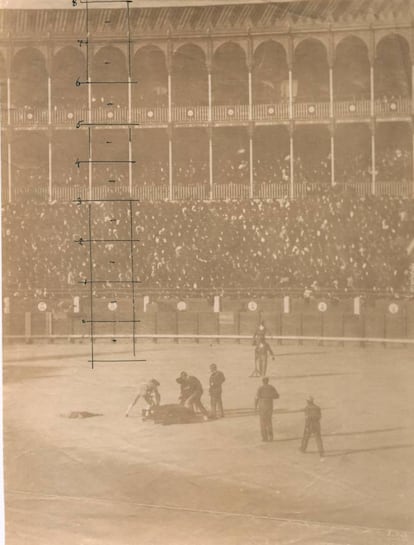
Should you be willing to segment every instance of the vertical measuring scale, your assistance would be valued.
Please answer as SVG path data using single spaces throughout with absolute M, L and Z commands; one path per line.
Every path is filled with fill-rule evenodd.
M 88 277 L 78 282 L 89 288 L 90 315 L 88 320 L 82 318 L 82 324 L 89 325 L 89 330 L 91 353 L 90 363 L 92 370 L 97 362 L 141 362 L 146 360 L 136 358 L 136 324 L 140 322 L 136 318 L 136 294 L 135 285 L 141 282 L 135 276 L 134 243 L 140 241 L 134 238 L 134 204 L 139 200 L 131 199 L 93 199 L 92 181 L 93 165 L 117 165 L 124 164 L 128 165 L 128 182 L 131 196 L 132 192 L 132 165 L 136 162 L 132 158 L 132 127 L 139 124 L 132 122 L 132 85 L 137 81 L 132 81 L 130 15 L 129 5 L 133 0 L 72 0 L 73 8 L 84 3 L 86 8 L 86 39 L 78 40 L 79 46 L 86 46 L 86 76 L 84 80 L 78 78 L 76 82 L 77 87 L 88 85 L 88 117 L 86 121 L 82 119 L 77 121 L 76 129 L 85 128 L 88 132 L 88 153 L 85 159 L 77 159 L 75 163 L 78 168 L 88 167 L 88 199 L 77 198 L 74 202 L 79 206 L 87 206 L 88 216 L 88 234 L 86 238 L 81 237 L 73 242 L 88 249 L 89 261 Z M 128 59 L 128 80 L 94 80 L 91 76 L 89 62 L 90 33 L 89 26 L 89 4 L 125 4 L 127 13 Z M 92 85 L 118 85 L 125 85 L 128 90 L 128 119 L 124 121 L 110 122 L 94 121 L 92 109 Z M 131 324 L 132 358 L 126 359 L 96 359 L 95 342 L 101 335 L 97 334 L 98 324 L 112 324 L 114 332 L 118 323 Z M 95 292 L 100 285 L 104 290 L 109 286 L 127 287 L 131 285 L 131 319 L 114 320 L 107 320 L 101 319 L 95 310 Z M 92 134 L 94 129 L 98 127 L 115 127 L 128 129 L 128 159 L 123 160 L 115 159 L 96 159 L 92 151 Z M 123 247 L 129 254 L 129 278 L 124 279 L 116 278 L 97 278 L 94 269 L 99 257 L 105 256 L 108 245 L 113 248 Z M 115 206 L 121 209 L 120 213 L 124 218 L 129 217 L 128 226 L 122 238 L 101 236 L 95 236 L 96 222 L 105 221 L 98 217 L 102 207 L 106 207 L 105 211 L 111 211 Z M 112 300 L 107 307 L 111 310 L 117 309 L 117 300 Z M 116 182 L 112 175 L 107 181 L 111 183 Z M 110 221 L 117 225 L 118 219 L 113 217 Z M 117 262 L 112 259 L 108 262 L 114 266 Z M 111 335 L 112 341 L 116 342 L 115 335 Z

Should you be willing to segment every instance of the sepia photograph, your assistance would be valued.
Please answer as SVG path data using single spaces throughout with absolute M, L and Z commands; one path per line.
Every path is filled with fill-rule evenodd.
M 414 1 L 405 0 L 0 0 L 0 145 L 2 270 L 4 545 L 414 545 Z

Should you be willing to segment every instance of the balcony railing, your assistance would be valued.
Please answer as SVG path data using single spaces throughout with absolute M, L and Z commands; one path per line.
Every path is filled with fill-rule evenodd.
M 283 103 L 266 104 L 254 105 L 252 109 L 253 119 L 258 122 L 263 121 L 267 121 L 288 120 L 289 116 L 289 106 L 287 102 L 281 102 Z
M 106 124 L 117 123 L 138 123 L 144 126 L 166 126 L 169 121 L 169 111 L 167 107 L 133 107 L 129 113 L 127 106 L 121 107 L 93 107 L 91 111 L 91 122 L 96 123 Z M 6 109 L 2 109 L 2 124 L 6 125 L 10 116 L 10 125 L 18 127 L 31 127 L 49 125 L 49 114 L 47 109 L 14 108 L 8 113 Z M 315 122 L 330 119 L 330 102 L 297 102 L 292 105 L 293 119 L 298 121 Z M 246 124 L 249 120 L 249 105 L 228 105 L 212 106 L 211 111 L 211 120 L 213 124 L 225 124 L 229 125 L 241 123 Z M 333 108 L 333 115 L 336 120 L 347 119 L 368 119 L 371 114 L 371 102 L 367 100 L 334 101 Z M 283 122 L 289 119 L 289 104 L 284 102 L 269 104 L 252 105 L 252 121 L 259 123 L 264 122 L 274 123 Z M 376 100 L 374 104 L 374 114 L 380 117 L 410 117 L 412 110 L 412 102 L 410 98 L 398 98 L 386 100 Z M 178 124 L 206 124 L 209 120 L 209 106 L 180 106 L 171 108 L 171 121 Z M 89 115 L 86 108 L 72 107 L 65 108 L 53 108 L 51 112 L 51 124 L 63 127 L 74 127 L 79 120 L 89 121 Z
M 348 118 L 369 117 L 370 115 L 371 104 L 369 100 L 362 100 L 358 101 L 342 101 L 334 103 L 334 116 L 337 118 Z
M 228 123 L 244 121 L 248 121 L 249 117 L 249 105 L 222 105 L 218 106 L 212 106 L 212 121 L 215 122 L 228 122 Z
M 178 123 L 188 123 L 188 124 L 196 122 L 209 122 L 209 110 L 208 106 L 202 106 L 194 107 L 190 106 L 188 107 L 176 107 L 172 109 L 173 116 L 173 120 Z
M 116 193 L 112 187 L 104 186 L 94 186 L 90 195 L 88 185 L 77 185 L 53 186 L 51 196 L 46 185 L 40 186 L 12 187 L 11 195 L 9 195 L 7 186 L 3 186 L 3 202 L 24 200 L 39 201 L 59 201 L 69 202 L 78 198 L 87 199 L 104 199 L 123 196 L 146 201 L 168 200 L 170 196 L 170 190 L 167 184 L 153 185 L 133 186 L 131 193 L 127 185 L 117 188 Z M 246 184 L 229 184 L 213 184 L 211 192 L 209 184 L 200 184 L 178 185 L 172 187 L 172 200 L 209 200 L 211 195 L 212 200 L 222 200 L 231 199 L 244 200 L 250 197 L 250 187 Z M 253 188 L 253 198 L 268 199 L 279 199 L 289 197 L 291 188 L 287 182 L 255 184 Z M 410 181 L 398 182 L 376 182 L 375 191 L 376 195 L 407 197 L 414 196 L 414 183 Z M 337 191 L 349 191 L 360 196 L 370 195 L 372 191 L 372 183 L 364 182 L 351 182 L 336 184 Z M 330 185 L 314 183 L 298 183 L 293 186 L 294 198 L 304 198 L 311 193 L 325 188 L 329 189 Z
M 319 103 L 293 103 L 293 118 L 299 120 L 308 120 L 329 118 L 330 112 L 330 106 L 329 102 L 323 102 Z

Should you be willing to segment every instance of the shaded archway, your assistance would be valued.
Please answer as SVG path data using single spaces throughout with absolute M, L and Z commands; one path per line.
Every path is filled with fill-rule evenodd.
M 133 169 L 134 175 L 133 184 L 138 186 L 161 185 L 168 185 L 169 179 L 169 158 L 168 151 L 169 145 L 167 132 L 163 129 L 144 129 L 134 131 L 134 135 L 132 143 L 133 151 L 133 158 L 136 162 Z
M 296 48 L 294 54 L 293 72 L 294 78 L 297 82 L 297 100 L 306 102 L 311 101 L 324 101 L 329 99 L 329 69 L 326 48 L 321 42 L 315 39 L 309 38 L 301 42 Z
M 76 81 L 78 78 L 82 80 L 85 76 L 85 65 L 86 61 L 84 56 L 79 49 L 68 46 L 59 50 L 54 56 L 52 62 L 52 105 L 59 107 L 78 107 L 87 106 L 87 101 L 88 93 L 86 85 L 76 86 Z
M 188 44 L 179 48 L 173 56 L 172 69 L 172 101 L 174 105 L 208 105 L 208 79 L 205 55 L 201 48 L 192 44 Z
M 213 103 L 218 105 L 223 104 L 248 104 L 248 74 L 245 54 L 242 48 L 238 45 L 234 43 L 225 43 L 217 49 L 213 57 L 212 86 L 212 99 Z
M 294 177 L 295 183 L 322 184 L 329 184 L 331 179 L 330 144 L 330 134 L 328 128 L 323 125 L 303 125 L 296 128 L 294 136 Z
M 283 82 L 288 80 L 288 69 L 285 49 L 278 43 L 272 41 L 268 41 L 259 45 L 254 53 L 253 76 L 252 74 L 253 88 L 253 102 L 257 104 L 266 104 L 280 101 L 282 97 L 283 86 Z M 285 95 L 283 98 L 288 99 Z
M 284 126 L 264 126 L 255 128 L 253 140 L 254 145 L 253 164 L 255 187 L 265 184 L 285 184 L 289 182 L 290 176 L 290 164 L 289 151 L 290 149 L 288 129 Z
M 412 180 L 412 134 L 410 124 L 406 122 L 383 122 L 377 124 L 376 139 L 376 159 L 377 181 L 398 182 Z
M 11 94 L 12 106 L 19 107 L 28 107 L 47 108 L 48 104 L 48 75 L 46 67 L 46 63 L 44 55 L 37 49 L 31 47 L 27 47 L 17 52 L 12 60 L 11 83 Z
M 92 102 L 95 107 L 124 107 L 128 105 L 128 85 L 124 82 L 128 82 L 128 74 L 126 56 L 121 50 L 113 46 L 105 46 L 98 51 L 94 56 L 92 60 L 90 73 L 93 81 L 100 82 L 108 82 L 106 83 L 92 85 Z M 123 82 L 121 83 L 113 83 L 115 82 Z
M 362 40 L 353 36 L 341 40 L 336 49 L 335 62 L 333 71 L 334 93 L 335 100 L 361 100 L 370 98 L 370 65 L 367 46 Z
M 371 133 L 368 125 L 361 123 L 354 123 L 352 124 L 342 124 L 338 126 L 335 132 L 335 178 L 337 183 L 355 183 L 362 182 L 367 183 L 371 181 Z
M 146 106 L 151 107 L 168 105 L 168 79 L 165 55 L 160 49 L 153 46 L 145 46 L 137 51 L 133 59 L 132 72 L 134 81 L 138 81 L 138 84 L 133 85 L 132 97 L 134 105 L 139 107 Z
M 184 129 L 174 130 L 173 151 L 173 176 L 174 184 L 180 185 L 197 184 L 207 184 L 209 179 L 208 165 L 209 165 L 208 137 L 206 129 L 202 128 L 194 128 Z
M 406 40 L 397 34 L 392 34 L 382 39 L 378 44 L 376 50 L 376 56 L 374 70 L 375 80 L 374 89 L 376 98 L 411 97 L 411 66 L 409 46 Z
M 215 184 L 249 184 L 249 140 L 247 128 L 229 127 L 224 128 L 217 128 L 213 130 L 213 178 Z

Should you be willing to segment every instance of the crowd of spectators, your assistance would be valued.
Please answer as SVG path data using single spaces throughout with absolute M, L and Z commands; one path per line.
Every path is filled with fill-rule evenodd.
M 327 190 L 301 200 L 205 202 L 140 202 L 133 205 L 133 236 L 140 242 L 134 242 L 135 273 L 144 288 L 172 288 L 217 290 L 228 288 L 306 289 L 315 284 L 327 289 L 344 290 L 372 290 L 394 292 L 408 290 L 410 259 L 406 251 L 414 232 L 414 201 L 410 199 L 383 197 L 362 197 Z M 79 282 L 89 277 L 89 246 L 73 242 L 81 237 L 88 239 L 88 207 L 84 204 L 36 204 L 22 202 L 3 206 L 3 223 L 4 283 L 8 292 L 62 288 L 79 292 Z M 124 281 L 131 279 L 130 244 L 122 242 L 105 242 L 94 245 L 94 279 Z M 92 207 L 92 238 L 117 241 L 130 238 L 130 219 L 127 203 L 94 203 Z
M 405 182 L 411 180 L 411 152 L 403 149 L 391 149 L 376 155 L 376 179 L 380 182 Z M 230 157 L 215 157 L 213 164 L 213 179 L 215 184 L 240 184 L 249 185 L 250 177 L 249 157 L 245 149 L 241 154 Z M 285 184 L 290 182 L 290 155 L 264 158 L 254 156 L 253 169 L 253 179 L 255 184 Z M 311 163 L 297 155 L 294 158 L 294 180 L 296 184 L 313 183 L 331 185 L 331 161 L 330 156 L 315 158 Z M 362 153 L 355 156 L 351 162 L 339 157 L 335 165 L 335 181 L 340 184 L 365 183 L 370 185 L 372 178 L 370 159 Z M 168 157 L 162 159 L 138 160 L 133 169 L 133 183 L 139 186 L 168 185 L 169 181 Z M 207 184 L 209 180 L 209 168 L 207 160 L 199 161 L 191 159 L 173 160 L 173 185 L 184 185 Z M 88 185 L 88 170 L 84 167 L 78 170 L 74 163 L 66 167 L 56 164 L 53 168 L 53 186 Z M 36 168 L 15 169 L 13 179 L 17 187 L 41 187 L 48 179 L 47 165 L 37 165 Z M 93 165 L 93 184 L 106 184 L 108 180 L 116 179 L 119 185 L 128 185 L 128 168 L 115 165 L 105 168 Z
M 372 179 L 372 173 L 370 159 L 367 153 L 362 153 L 362 152 L 350 157 L 340 157 L 335 172 L 335 178 L 338 183 L 347 183 L 351 182 L 370 183 Z
M 408 149 L 404 149 L 389 149 L 383 150 L 377 159 L 377 164 L 376 164 L 378 180 L 383 181 L 406 181 L 410 180 L 412 176 L 411 153 Z

